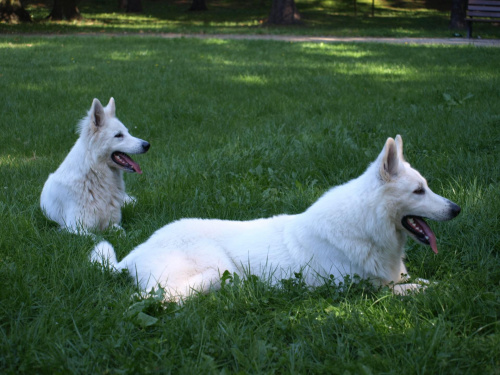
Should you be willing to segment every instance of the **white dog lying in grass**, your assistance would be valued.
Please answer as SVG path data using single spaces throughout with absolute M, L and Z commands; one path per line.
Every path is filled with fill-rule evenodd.
M 235 221 L 183 219 L 160 228 L 144 243 L 138 246 L 120 262 L 117 261 L 113 247 L 105 240 L 97 245 L 91 255 L 91 260 L 111 265 L 117 270 L 126 269 L 138 280 L 140 286 L 147 291 L 159 285 L 173 298 L 188 296 L 193 289 L 205 291 L 210 287 L 220 287 L 220 275 L 226 270 L 243 274 L 248 267 L 253 273 L 271 269 L 276 280 L 302 270 L 306 283 L 313 286 L 332 275 L 340 282 L 347 275 L 357 275 L 370 280 L 376 285 L 394 285 L 394 291 L 399 294 L 418 288 L 419 284 L 400 284 L 407 273 L 404 263 L 404 247 L 408 234 L 420 243 L 430 246 L 437 253 L 436 237 L 422 217 L 440 221 L 452 219 L 460 213 L 460 207 L 430 190 L 425 179 L 404 160 L 402 139 L 397 135 L 396 140 L 389 138 L 379 156 L 361 176 L 343 185 L 332 188 L 302 214 L 284 215 L 249 221 Z
M 126 154 L 139 154 L 147 152 L 151 144 L 130 135 L 126 127 L 115 117 L 115 103 L 113 97 L 104 109 L 99 100 L 94 99 L 88 115 L 80 122 L 79 127 L 80 136 L 68 155 L 56 171 L 50 175 L 44 186 L 41 196 L 40 203 L 43 211 L 48 218 L 56 222 L 63 228 L 75 233 L 85 233 L 89 230 L 104 230 L 110 225 L 118 228 L 121 220 L 121 208 L 124 204 L 136 201 L 126 194 L 122 171 L 142 173 L 140 166 Z

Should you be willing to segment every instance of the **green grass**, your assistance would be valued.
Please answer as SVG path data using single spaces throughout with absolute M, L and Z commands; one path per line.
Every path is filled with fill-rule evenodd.
M 49 15 L 53 1 L 29 1 L 26 7 L 34 19 L 34 23 L 27 25 L 14 25 L 0 24 L 0 33 L 86 33 L 90 32 L 105 33 L 192 33 L 274 34 L 342 36 L 402 37 L 454 37 L 457 31 L 448 29 L 450 16 L 451 0 L 408 0 L 402 1 L 376 0 L 374 13 L 372 16 L 371 0 L 357 0 L 357 11 L 353 1 L 339 0 L 296 0 L 297 7 L 302 16 L 302 25 L 286 27 L 272 27 L 264 25 L 271 8 L 271 0 L 238 1 L 234 0 L 207 0 L 209 10 L 205 12 L 187 12 L 192 1 L 142 0 L 144 11 L 140 14 L 129 14 L 119 9 L 116 0 L 84 0 L 78 5 L 84 19 L 79 22 L 48 22 L 44 19 Z M 473 36 L 485 38 L 500 38 L 500 29 L 491 23 L 475 23 Z M 464 31 L 457 33 L 465 35 Z
M 389 374 L 498 374 L 500 339 L 499 181 L 500 151 L 500 77 L 498 73 L 499 49 L 470 47 L 369 44 L 317 44 L 277 42 L 174 39 L 147 37 L 9 37 L 0 37 L 0 174 L 0 212 L 3 218 L 0 239 L 0 372 L 7 374 L 268 373 Z M 239 220 L 303 211 L 331 186 L 358 176 L 380 151 L 387 136 L 403 135 L 407 160 L 427 177 L 432 190 L 462 205 L 462 214 L 452 222 L 430 223 L 438 238 L 439 255 L 410 240 L 407 248 L 409 274 L 438 282 L 424 293 L 404 298 L 346 280 L 343 289 L 329 284 L 309 291 L 299 277 L 284 281 L 280 287 L 272 287 L 260 279 L 231 275 L 231 283 L 221 291 L 197 296 L 180 305 L 161 303 L 153 296 L 145 300 L 130 297 L 137 289 L 127 275 L 104 272 L 87 261 L 94 241 L 59 231 L 57 226 L 44 218 L 37 201 L 48 174 L 56 169 L 76 140 L 76 123 L 86 112 L 95 96 L 105 103 L 112 95 L 117 102 L 117 115 L 135 135 L 152 143 L 150 152 L 136 158 L 145 174 L 125 176 L 128 191 L 138 198 L 138 206 L 125 208 L 122 223 L 127 236 L 107 232 L 103 236 L 114 244 L 120 259 L 159 227 L 182 217 L 213 217 Z

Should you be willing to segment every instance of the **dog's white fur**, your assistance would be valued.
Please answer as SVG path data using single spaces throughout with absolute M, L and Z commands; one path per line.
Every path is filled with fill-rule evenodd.
M 113 246 L 105 241 L 99 243 L 92 252 L 91 259 L 98 262 L 106 262 L 116 269 L 128 269 L 131 274 L 136 277 L 141 287 L 148 291 L 159 285 L 166 289 L 168 295 L 180 297 L 187 296 L 192 289 L 203 290 L 220 285 L 220 276 L 224 271 L 244 273 L 248 266 L 253 274 L 271 269 L 275 281 L 293 272 L 302 271 L 306 282 L 313 287 L 332 274 L 339 282 L 348 274 L 370 279 L 376 286 L 402 282 L 407 272 L 403 262 L 405 242 L 409 233 L 417 239 L 426 235 L 435 241 L 434 235 L 421 217 L 437 220 L 450 220 L 460 212 L 460 207 L 430 190 L 424 178 L 403 159 L 403 146 L 401 137 L 397 135 L 396 140 L 389 138 L 379 156 L 361 176 L 343 185 L 332 188 L 303 213 L 295 215 L 284 215 L 249 221 L 233 221 L 190 219 L 183 219 L 165 226 L 154 233 L 149 240 L 137 247 L 118 264 Z M 426 231 L 423 235 L 411 233 L 403 227 L 402 220 L 408 220 L 408 215 L 415 215 L 417 230 Z M 419 288 L 418 284 L 394 285 L 395 293 L 402 293 Z M 423 237 L 419 242 L 429 242 Z M 437 250 L 434 241 L 433 250 Z
M 89 230 L 103 230 L 111 226 L 118 228 L 121 220 L 121 207 L 127 203 L 135 203 L 135 199 L 126 194 L 123 178 L 123 170 L 141 172 L 138 166 L 124 153 L 137 154 L 146 152 L 149 147 L 149 143 L 130 135 L 127 129 L 115 116 L 115 102 L 112 97 L 107 106 L 103 107 L 98 99 L 94 99 L 88 114 L 79 124 L 78 128 L 80 136 L 66 158 L 55 172 L 49 175 L 41 193 L 40 204 L 45 215 L 50 219 L 56 222 L 63 228 L 75 233 L 85 233 Z M 119 151 L 123 165 L 116 163 L 112 154 Z M 130 161 L 134 166 L 127 164 L 126 160 Z

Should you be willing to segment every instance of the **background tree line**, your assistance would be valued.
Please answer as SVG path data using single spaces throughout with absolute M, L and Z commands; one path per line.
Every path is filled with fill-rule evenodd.
M 301 22 L 301 17 L 294 0 L 272 0 L 272 4 L 267 23 L 275 25 L 287 25 L 296 24 Z M 21 0 L 0 0 L 0 21 L 13 23 L 26 22 L 32 22 L 32 18 L 25 8 Z M 82 18 L 77 4 L 82 0 L 53 0 L 52 10 L 47 18 L 54 21 L 61 20 L 78 20 Z M 450 4 L 450 29 L 461 29 L 465 28 L 465 19 L 467 0 L 449 0 Z M 128 12 L 142 12 L 142 0 L 118 0 L 117 7 L 125 10 Z M 206 0 L 192 0 L 189 11 L 206 11 L 208 8 Z M 356 0 L 343 0 L 352 2 L 355 6 Z

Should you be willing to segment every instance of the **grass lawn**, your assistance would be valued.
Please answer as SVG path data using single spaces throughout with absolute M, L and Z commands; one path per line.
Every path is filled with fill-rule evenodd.
M 449 30 L 451 0 L 375 0 L 372 14 L 372 0 L 356 0 L 356 9 L 352 0 L 296 0 L 296 5 L 302 17 L 302 24 L 288 27 L 272 27 L 264 25 L 272 5 L 272 0 L 252 0 L 248 1 L 226 0 L 206 0 L 209 10 L 204 12 L 187 12 L 192 0 L 142 0 L 143 12 L 139 14 L 131 14 L 119 9 L 117 0 L 85 0 L 78 3 L 83 19 L 78 22 L 49 22 L 45 21 L 52 8 L 53 1 L 44 0 L 38 1 L 27 0 L 26 8 L 32 16 L 34 23 L 27 25 L 9 25 L 0 23 L 0 33 L 81 33 L 85 32 L 112 33 L 189 33 L 278 34 L 301 35 L 394 37 L 443 37 L 466 36 L 466 31 Z M 474 37 L 489 38 L 500 38 L 500 28 L 496 25 L 478 22 L 474 24 Z
M 500 48 L 367 44 L 317 44 L 258 41 L 166 39 L 151 37 L 42 37 L 2 36 L 0 40 L 0 174 L 0 212 L 3 218 L 0 235 L 0 372 L 6 374 L 272 373 L 377 374 L 498 374 L 500 363 L 500 223 L 500 78 L 498 68 Z M 304 287 L 299 275 L 274 288 L 258 278 L 226 275 L 230 282 L 222 291 L 193 297 L 182 305 L 161 303 L 156 296 L 141 300 L 130 296 L 137 290 L 128 275 L 103 272 L 87 260 L 95 241 L 59 231 L 55 224 L 45 219 L 39 207 L 39 195 L 48 174 L 56 169 L 76 140 L 76 124 L 89 108 L 94 96 L 106 103 L 112 95 L 116 100 L 118 116 L 133 134 L 152 143 L 150 152 L 136 157 L 145 174 L 126 176 L 127 190 L 139 200 L 137 206 L 124 209 L 125 237 L 113 232 L 103 234 L 116 248 L 119 259 L 163 225 L 184 216 L 241 220 L 303 211 L 330 187 L 358 176 L 378 154 L 388 136 L 403 135 L 407 160 L 426 176 L 432 189 L 462 206 L 461 216 L 450 222 L 430 222 L 438 238 L 439 255 L 409 239 L 407 247 L 409 274 L 437 282 L 424 293 L 402 298 L 346 279 L 342 290 L 328 283 L 312 291 Z

